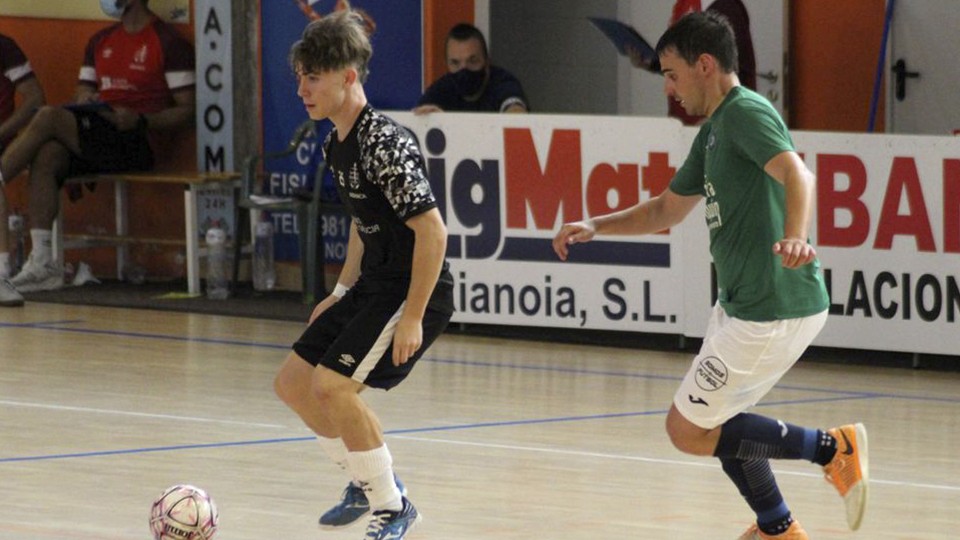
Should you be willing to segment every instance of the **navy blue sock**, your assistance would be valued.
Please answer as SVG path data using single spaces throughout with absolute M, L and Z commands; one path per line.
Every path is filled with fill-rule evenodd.
M 793 521 L 792 516 L 780 492 L 767 459 L 759 459 L 745 460 L 734 458 L 720 458 L 723 470 L 734 483 L 748 504 L 757 516 L 757 523 L 760 530 L 769 535 L 777 535 L 787 530 Z
M 713 455 L 719 458 L 736 458 L 744 460 L 765 459 L 805 459 L 812 462 L 817 456 L 818 442 L 821 438 L 817 430 L 800 427 L 773 419 L 750 413 L 742 413 L 735 416 L 722 425 L 720 437 Z
M 827 465 L 833 458 L 837 451 L 837 440 L 829 434 L 821 430 L 817 430 L 817 441 L 814 456 L 809 460 L 822 466 Z

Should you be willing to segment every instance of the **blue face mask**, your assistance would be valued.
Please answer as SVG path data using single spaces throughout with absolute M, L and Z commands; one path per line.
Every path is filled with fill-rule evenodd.
M 111 18 L 120 19 L 125 11 L 125 2 L 122 0 L 100 0 L 100 5 L 104 14 Z

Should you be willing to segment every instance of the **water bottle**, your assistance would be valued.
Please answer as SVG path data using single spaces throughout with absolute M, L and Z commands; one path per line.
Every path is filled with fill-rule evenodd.
M 274 262 L 273 227 L 271 221 L 261 221 L 256 224 L 255 231 L 252 270 L 253 288 L 258 291 L 269 291 L 274 289 L 276 281 L 276 274 Z
M 16 212 L 8 216 L 8 228 L 12 242 L 10 253 L 11 276 L 16 275 L 21 269 L 25 261 L 25 245 L 24 216 Z
M 207 230 L 206 236 L 207 254 L 206 293 L 208 298 L 220 300 L 227 298 L 229 293 L 228 286 L 227 271 L 226 235 L 224 230 L 215 225 Z

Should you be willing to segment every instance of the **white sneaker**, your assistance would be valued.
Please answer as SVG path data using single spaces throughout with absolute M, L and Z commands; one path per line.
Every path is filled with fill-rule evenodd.
M 56 262 L 52 261 L 45 264 L 36 264 L 31 256 L 18 274 L 9 280 L 19 293 L 60 289 L 64 286 L 63 269 Z
M 0 278 L 0 306 L 5 307 L 18 307 L 24 305 L 24 298 L 7 279 Z

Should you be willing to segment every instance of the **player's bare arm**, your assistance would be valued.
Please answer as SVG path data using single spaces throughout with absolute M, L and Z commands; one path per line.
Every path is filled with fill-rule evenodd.
M 795 268 L 808 264 L 817 258 L 816 251 L 807 241 L 810 218 L 813 204 L 815 176 L 806 166 L 796 152 L 786 151 L 775 156 L 763 167 L 766 173 L 784 185 L 786 194 L 786 213 L 784 227 L 784 238 L 774 244 L 773 249 L 781 258 L 782 265 L 787 268 Z
M 668 189 L 658 196 L 623 210 L 584 221 L 564 224 L 553 240 L 553 248 L 561 260 L 566 260 L 569 252 L 568 248 L 570 244 L 589 242 L 596 234 L 613 235 L 639 235 L 655 233 L 669 228 L 681 222 L 699 202 L 700 196 L 681 196 Z
M 393 344 L 393 364 L 398 365 L 404 363 L 420 348 L 423 338 L 422 322 L 427 305 L 440 275 L 446 250 L 447 231 L 439 211 L 435 208 L 406 220 L 406 225 L 415 232 L 415 241 L 412 264 L 411 281 L 402 313 L 395 332 Z
M 339 275 L 337 281 L 338 286 L 342 286 L 348 289 L 352 287 L 359 278 L 360 274 L 361 262 L 364 247 L 357 230 L 355 221 L 351 220 L 351 222 L 345 259 Z M 331 293 L 318 303 L 313 310 L 307 324 L 312 323 L 319 315 L 339 300 L 339 297 Z

